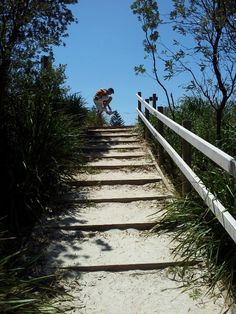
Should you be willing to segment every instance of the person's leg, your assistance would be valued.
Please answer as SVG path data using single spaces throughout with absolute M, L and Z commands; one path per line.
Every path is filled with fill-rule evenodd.
M 98 114 L 103 112 L 103 103 L 99 101 L 94 101 L 95 105 L 96 105 L 97 111 Z
M 97 112 L 97 117 L 98 115 L 97 124 L 98 126 L 102 126 L 103 125 L 102 118 L 102 112 L 104 111 L 104 107 L 102 102 L 98 100 L 94 100 L 95 106 L 96 104 Z

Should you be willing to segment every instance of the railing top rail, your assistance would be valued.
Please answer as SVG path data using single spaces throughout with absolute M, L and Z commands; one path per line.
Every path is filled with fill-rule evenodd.
M 136 96 L 140 102 L 143 103 L 146 108 L 161 121 L 171 129 L 200 151 L 208 157 L 223 169 L 236 178 L 236 159 L 226 153 L 215 146 L 206 141 L 192 132 L 186 129 L 166 116 L 155 109 L 148 103 L 144 100 L 137 93 Z

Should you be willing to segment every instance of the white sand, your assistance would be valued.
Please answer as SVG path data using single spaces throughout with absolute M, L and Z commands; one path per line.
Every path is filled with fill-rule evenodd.
M 156 183 L 152 183 L 143 185 L 119 185 L 115 186 L 111 185 L 93 186 L 89 187 L 82 187 L 71 189 L 71 193 L 68 193 L 68 198 L 85 198 L 89 200 L 90 198 L 94 199 L 105 198 L 116 198 L 135 197 L 135 196 L 139 197 L 143 196 L 144 198 L 147 196 L 156 196 L 160 195 L 167 194 L 167 190 L 161 181 Z
M 70 285 L 65 286 L 69 294 L 73 296 L 72 300 L 62 302 L 57 301 L 62 308 L 68 309 L 66 314 L 166 314 L 223 314 L 227 308 L 222 297 L 212 298 L 204 296 L 208 288 L 202 286 L 185 292 L 182 283 L 174 280 L 173 275 L 168 274 L 167 270 L 155 270 L 153 271 L 133 271 L 117 273 L 100 272 L 94 273 L 82 273 L 76 276 L 72 274 L 73 280 L 70 281 Z
M 48 253 L 53 257 L 52 266 L 58 265 L 62 267 L 86 265 L 105 265 L 143 263 L 151 263 L 172 262 L 174 259 L 170 252 L 171 244 L 171 239 L 169 235 L 160 235 L 154 234 L 147 236 L 147 232 L 143 232 L 133 229 L 128 229 L 123 231 L 115 229 L 103 232 L 69 232 L 70 241 L 68 243 L 68 239 L 52 242 L 48 249 Z
M 132 171 L 131 171 L 127 169 L 127 170 L 120 171 L 122 170 L 117 170 L 113 172 L 110 170 L 104 170 L 97 173 L 80 173 L 74 176 L 75 180 L 98 180 L 113 179 L 111 180 L 120 179 L 124 179 L 122 180 L 131 179 L 141 179 L 158 178 L 161 176 L 155 171 L 151 172 L 147 170 L 143 169 L 136 169 Z M 112 172 L 112 177 L 111 175 Z
M 149 222 L 158 221 L 158 219 L 164 212 L 159 212 L 162 206 L 162 203 L 157 201 L 135 201 L 137 202 L 121 203 L 102 203 L 85 205 L 77 204 L 71 210 L 61 214 L 58 218 L 49 219 L 50 223 L 55 224 L 59 223 L 72 226 L 78 224 L 107 224 L 139 222 Z

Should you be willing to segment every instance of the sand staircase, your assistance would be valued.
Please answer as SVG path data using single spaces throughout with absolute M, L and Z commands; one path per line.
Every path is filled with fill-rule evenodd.
M 157 213 L 166 202 L 170 201 L 173 197 L 170 186 L 154 159 L 150 151 L 133 127 L 116 128 L 88 129 L 89 143 L 86 149 L 88 161 L 85 168 L 73 178 L 70 191 L 64 201 L 68 210 L 55 221 L 50 223 L 50 228 L 59 233 L 50 244 L 47 251 L 48 260 L 47 266 L 61 269 L 70 274 L 64 282 L 65 286 L 73 297 L 72 301 L 65 302 L 69 308 L 66 313 L 144 314 L 161 313 L 219 313 L 223 303 L 222 298 L 215 303 L 207 299 L 207 303 L 200 303 L 186 293 L 181 293 L 181 284 L 176 281 L 170 271 L 170 267 L 187 265 L 180 259 L 174 259 L 171 250 L 173 245 L 171 234 L 160 234 L 150 232 L 161 214 Z

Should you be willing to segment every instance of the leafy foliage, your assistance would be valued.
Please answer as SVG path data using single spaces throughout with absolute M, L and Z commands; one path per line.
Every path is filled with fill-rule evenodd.
M 214 0 L 210 2 L 206 0 L 202 1 L 185 1 L 173 0 L 174 8 L 170 15 L 170 19 L 174 24 L 173 29 L 189 39 L 193 43 L 189 45 L 187 50 L 181 43 L 177 43 L 180 49 L 169 58 L 174 62 L 172 69 L 172 75 L 179 73 L 186 72 L 190 74 L 192 78 L 186 89 L 190 90 L 196 94 L 198 93 L 205 98 L 216 112 L 216 132 L 217 140 L 220 140 L 223 117 L 223 112 L 230 98 L 234 96 L 236 87 L 235 60 L 235 35 L 232 35 L 232 30 L 235 26 L 236 7 L 232 0 Z M 190 65 L 195 58 L 195 70 L 193 71 Z
M 159 26 L 162 22 L 160 18 L 159 10 L 157 2 L 153 0 L 137 0 L 132 3 L 131 8 L 133 14 L 137 15 L 139 23 L 140 21 L 142 28 L 145 35 L 145 39 L 143 41 L 144 50 L 147 56 L 151 57 L 153 67 L 153 71 L 154 78 L 159 86 L 163 91 L 166 97 L 169 108 L 172 113 L 172 117 L 174 120 L 174 108 L 175 106 L 173 97 L 171 93 L 169 93 L 162 80 L 159 71 L 159 69 L 156 62 L 160 59 L 158 54 L 157 43 L 160 36 L 158 30 Z M 136 74 L 142 74 L 146 73 L 146 69 L 143 65 L 139 65 L 134 68 Z
M 215 129 L 217 142 L 221 140 L 222 124 L 224 120 L 223 116 L 230 99 L 234 99 L 236 87 L 235 28 L 236 6 L 234 0 L 193 0 L 186 1 L 182 0 L 173 0 L 173 8 L 168 18 L 163 21 L 160 18 L 157 1 L 137 0 L 130 6 L 136 16 L 137 15 L 139 21 L 145 34 L 145 38 L 143 42 L 145 53 L 151 58 L 154 78 L 165 94 L 172 117 L 175 121 L 175 103 L 172 93 L 169 93 L 161 79 L 158 63 L 163 62 L 165 71 L 164 80 L 170 80 L 176 75 L 190 74 L 190 79 L 185 86 L 186 91 L 203 98 L 210 104 L 215 112 Z M 166 24 L 171 24 L 174 32 L 176 32 L 173 44 L 169 47 L 161 42 L 161 33 L 158 32 L 159 27 Z M 135 74 L 146 73 L 146 69 L 143 65 L 135 66 Z M 162 53 L 157 52 L 164 46 Z M 186 46 L 186 38 L 188 43 Z
M 0 5 L 1 19 L 1 42 L 5 44 L 2 51 L 3 55 L 11 49 L 13 48 L 19 51 L 23 51 L 32 46 L 36 49 L 39 47 L 46 48 L 51 44 L 58 45 L 61 43 L 61 39 L 65 34 L 68 24 L 74 21 L 74 18 L 71 11 L 67 6 L 78 2 L 75 0 L 56 0 L 52 2 L 50 1 L 15 1 L 3 0 Z
M 4 98 L 11 79 L 11 69 L 18 69 L 23 60 L 29 60 L 36 59 L 43 51 L 48 52 L 52 45 L 60 45 L 62 42 L 62 38 L 66 36 L 67 26 L 75 20 L 68 5 L 77 3 L 77 0 L 71 0 L 39 1 L 35 0 L 31 1 L 24 1 L 18 0 L 14 1 L 6 0 L 2 0 L 0 6 L 0 64 L 0 75 L 1 79 L 0 84 L 0 105 L 2 105 L 2 99 Z

